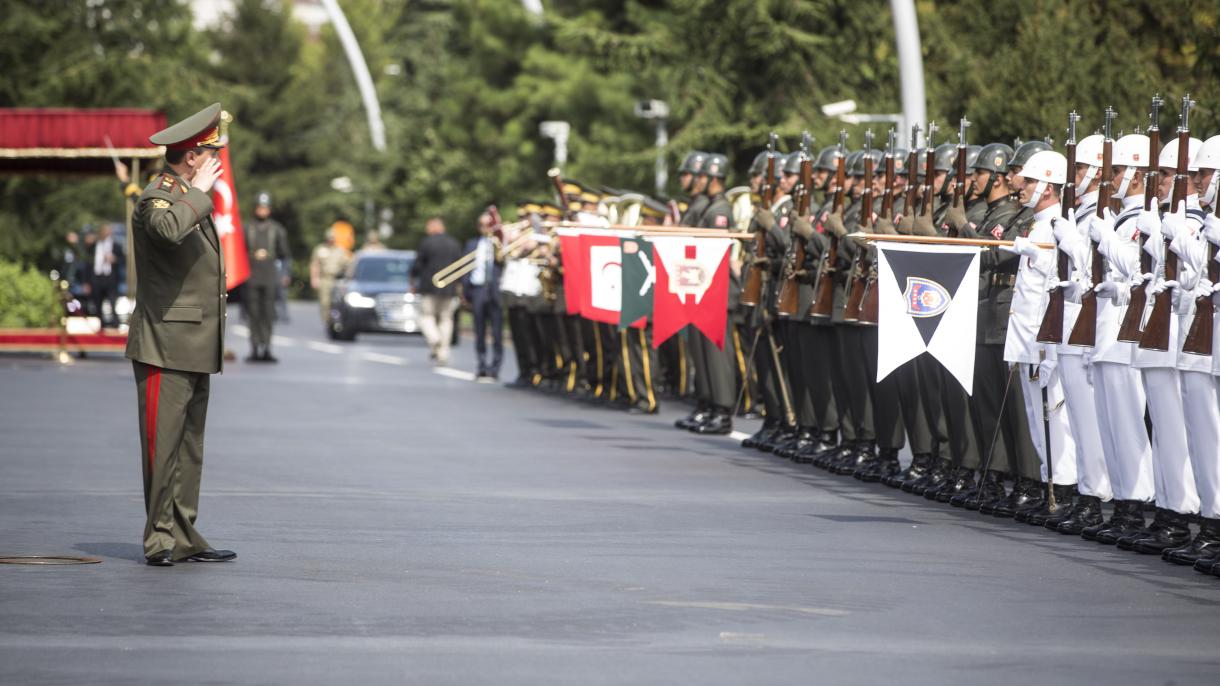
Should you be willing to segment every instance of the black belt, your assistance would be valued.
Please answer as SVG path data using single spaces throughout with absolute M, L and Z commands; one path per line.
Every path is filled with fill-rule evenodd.
M 1015 285 L 1016 279 L 1016 274 L 997 273 L 992 275 L 991 282 L 991 286 L 1002 287 L 1011 287 Z

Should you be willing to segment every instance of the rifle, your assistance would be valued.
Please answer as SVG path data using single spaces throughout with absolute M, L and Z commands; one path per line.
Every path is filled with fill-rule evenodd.
M 1215 313 L 1215 304 L 1211 293 L 1196 297 L 1196 312 L 1183 346 L 1183 352 L 1199 355 L 1213 355 L 1213 340 Z M 1218 249 L 1216 244 L 1208 240 L 1208 278 L 1213 284 L 1220 281 L 1220 265 L 1216 261 Z
M 955 163 L 955 180 L 952 198 L 952 205 L 956 205 L 963 198 L 966 182 L 966 167 L 968 152 L 966 129 L 972 124 L 964 116 L 959 123 L 959 138 Z M 948 233 L 949 237 L 957 237 L 958 231 L 949 228 Z
M 799 306 L 799 280 L 806 256 L 805 241 L 793 232 L 791 245 L 785 257 L 784 278 L 777 300 L 777 315 L 783 317 L 790 317 L 795 315 Z M 804 217 L 808 214 L 812 192 L 812 163 L 811 151 L 812 139 L 806 130 L 802 135 L 800 177 L 793 195 L 796 199 L 795 211 L 797 217 Z
M 1098 306 L 1098 298 L 1095 288 L 1104 281 L 1105 259 L 1099 250 L 1099 244 L 1090 238 L 1090 253 L 1091 287 L 1082 297 L 1081 308 L 1075 324 L 1068 340 L 1068 345 L 1090 347 L 1096 346 L 1096 337 Z M 1110 206 L 1114 188 L 1112 162 L 1113 139 L 1112 134 L 1112 125 L 1115 113 L 1112 107 L 1107 107 L 1105 114 L 1102 167 L 1096 211 L 1096 217 L 1104 217 L 1105 212 Z
M 1036 338 L 1037 342 L 1059 344 L 1063 342 L 1063 327 L 1065 311 L 1065 294 L 1063 289 L 1057 286 L 1050 291 L 1048 304 Z M 1066 143 L 1067 171 L 1069 175 L 1074 173 L 1076 162 L 1076 124 L 1080 116 L 1073 111 L 1069 114 L 1068 137 Z M 1075 182 L 1070 176 L 1064 182 L 1061 200 L 1061 217 L 1070 219 L 1075 200 Z M 1061 250 L 1057 250 L 1057 276 L 1061 282 L 1069 279 L 1069 257 Z
M 760 226 L 755 235 L 755 243 L 754 260 L 751 265 L 740 299 L 741 304 L 752 307 L 758 305 L 762 298 L 765 257 L 765 230 Z M 774 178 L 776 158 L 775 150 L 777 137 L 773 131 L 769 137 L 767 149 L 767 161 L 760 187 L 761 205 L 763 209 L 770 210 L 774 193 Z
M 1159 167 L 1156 162 L 1160 151 L 1160 141 L 1159 118 L 1164 101 L 1158 94 L 1152 98 L 1150 114 L 1150 125 L 1147 132 L 1149 139 L 1149 166 L 1144 175 L 1145 192 L 1144 197 L 1144 209 L 1150 211 L 1157 208 L 1157 187 L 1159 183 Z M 1141 341 L 1143 318 L 1147 303 L 1147 283 L 1141 282 L 1131 287 L 1129 305 L 1117 336 L 1118 341 L 1137 343 Z M 1141 232 L 1139 237 L 1140 255 L 1140 274 L 1150 273 L 1153 268 L 1151 255 L 1143 249 L 1147 238 Z
M 933 206 L 935 189 L 934 185 L 935 173 L 935 148 L 934 137 L 938 127 L 934 121 L 929 123 L 925 141 L 926 149 L 925 174 L 925 182 L 921 207 L 921 212 L 931 212 Z
M 1173 288 L 1168 288 L 1156 296 L 1152 311 L 1139 344 L 1140 349 L 1159 351 L 1168 351 L 1172 313 Z M 1188 181 L 1189 141 L 1189 110 L 1194 104 L 1187 93 L 1183 98 L 1178 131 L 1178 157 L 1174 180 L 1170 211 L 1175 211 L 1184 204 L 1187 193 Z M 1178 256 L 1169 249 L 1170 240 L 1166 238 L 1164 253 L 1164 277 L 1166 281 L 1178 279 Z
M 859 322 L 860 313 L 867 276 L 870 269 L 870 263 L 867 246 L 861 245 L 857 251 L 849 279 L 850 288 L 845 310 L 844 322 Z M 872 218 L 874 163 L 871 155 L 873 136 L 871 129 L 865 132 L 863 164 L 864 168 L 863 188 L 861 198 L 860 226 L 867 233 L 871 226 Z
M 916 123 L 911 129 L 910 148 L 908 155 L 906 170 L 907 174 L 907 187 L 904 202 L 904 214 L 913 217 L 916 213 L 916 204 L 919 196 L 918 181 L 918 138 L 921 127 Z
M 896 157 L 895 153 L 896 131 L 891 127 L 888 136 L 885 160 L 885 174 L 881 216 L 892 222 L 894 214 L 894 190 L 893 186 L 896 178 Z M 863 324 L 877 324 L 879 319 L 879 308 L 878 289 L 876 285 L 877 275 L 875 261 L 870 260 L 865 278 L 860 308 L 859 322 Z
M 809 316 L 824 318 L 832 316 L 834 305 L 834 284 L 835 264 L 838 258 L 839 238 L 831 233 L 828 246 L 823 252 L 819 265 L 815 286 L 815 297 Z M 847 133 L 841 129 L 838 148 L 835 154 L 837 163 L 834 181 L 832 211 L 836 213 L 841 212 L 844 202 L 846 179 L 846 149 Z
M 551 180 L 557 194 L 559 206 L 565 220 L 572 220 L 574 215 L 569 206 L 563 187 L 563 183 L 560 170 L 556 167 L 549 170 L 547 174 Z

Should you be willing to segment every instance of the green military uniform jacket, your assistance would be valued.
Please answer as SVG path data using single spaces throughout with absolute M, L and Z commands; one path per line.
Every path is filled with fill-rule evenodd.
M 224 262 L 218 233 L 211 217 L 213 206 L 209 195 L 188 185 L 184 180 L 168 171 L 157 176 L 141 194 L 133 213 L 132 228 L 137 277 L 136 303 L 130 321 L 126 358 L 162 368 L 201 373 L 219 373 L 222 368 L 226 291 Z
M 1001 345 L 1005 344 L 1008 318 L 1011 306 L 1012 292 L 1021 256 L 992 246 L 980 251 L 980 265 L 977 333 L 979 343 Z M 1019 233 L 1021 225 L 1017 220 L 1023 208 L 1010 198 L 1006 197 L 985 204 L 988 210 L 977 226 L 972 229 L 968 225 L 962 232 L 961 237 L 1005 240 L 1013 240 Z
M 731 228 L 733 223 L 732 208 L 731 204 L 723 192 L 709 199 L 705 210 L 698 219 L 697 226 L 715 228 Z M 730 268 L 729 273 L 730 278 L 728 310 L 730 314 L 738 312 L 742 287 L 741 280 L 739 276 L 733 274 Z
M 280 280 L 280 270 L 275 261 L 284 261 L 287 272 L 291 258 L 286 229 L 274 219 L 256 219 L 246 224 L 245 239 L 249 256 L 250 270 L 248 285 L 275 288 Z

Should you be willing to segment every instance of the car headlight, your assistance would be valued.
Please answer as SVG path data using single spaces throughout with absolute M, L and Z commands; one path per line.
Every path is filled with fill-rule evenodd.
M 350 292 L 345 295 L 344 300 L 350 307 L 357 308 L 371 308 L 375 306 L 376 302 L 374 298 L 355 292 Z

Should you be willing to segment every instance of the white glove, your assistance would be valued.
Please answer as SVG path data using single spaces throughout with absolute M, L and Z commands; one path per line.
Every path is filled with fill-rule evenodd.
M 1072 280 L 1065 280 L 1057 283 L 1057 287 L 1063 290 L 1066 299 L 1071 302 L 1080 304 L 1085 288 L 1080 282 Z
M 1104 216 L 1093 215 L 1090 219 L 1089 224 L 1089 233 L 1091 240 L 1100 244 L 1104 244 L 1107 237 L 1112 237 L 1114 233 L 1115 218 L 1112 212 L 1109 208 L 1105 208 L 1104 212 Z
M 1150 292 L 1153 295 L 1158 295 L 1171 288 L 1178 289 L 1181 284 L 1176 280 L 1165 280 L 1153 286 Z
M 1171 241 L 1179 235 L 1187 235 L 1188 228 L 1186 223 L 1185 212 L 1180 213 L 1175 213 L 1167 214 L 1162 218 L 1161 225 L 1161 232 L 1163 236 Z
M 1220 217 L 1213 213 L 1206 215 L 1204 222 L 1204 234 L 1208 240 L 1215 244 L 1220 245 Z
M 1038 382 L 1040 388 L 1046 388 L 1050 386 L 1053 380 L 1054 375 L 1057 370 L 1057 360 L 1053 359 L 1045 359 L 1038 363 Z
M 1055 217 L 1052 223 L 1054 236 L 1057 242 L 1061 243 L 1069 239 L 1074 234 L 1070 233 L 1077 230 L 1076 224 L 1069 219 L 1061 217 Z
M 1141 210 L 1137 220 L 1137 226 L 1143 235 L 1151 237 L 1159 235 L 1161 220 L 1158 210 Z
M 1019 236 L 1014 239 L 1012 246 L 1001 246 L 1002 250 L 1015 253 L 1035 260 L 1039 256 L 1041 249 L 1037 246 L 1027 237 Z
M 1144 243 L 1144 251 L 1150 255 L 1156 264 L 1162 263 L 1164 259 L 1165 245 L 1164 241 L 1158 233 L 1149 236 Z
M 1130 299 L 1130 290 L 1125 284 L 1121 284 L 1117 282 L 1106 280 L 1097 285 L 1094 289 L 1099 298 L 1105 298 L 1109 299 L 1117 306 L 1124 306 L 1128 304 Z

